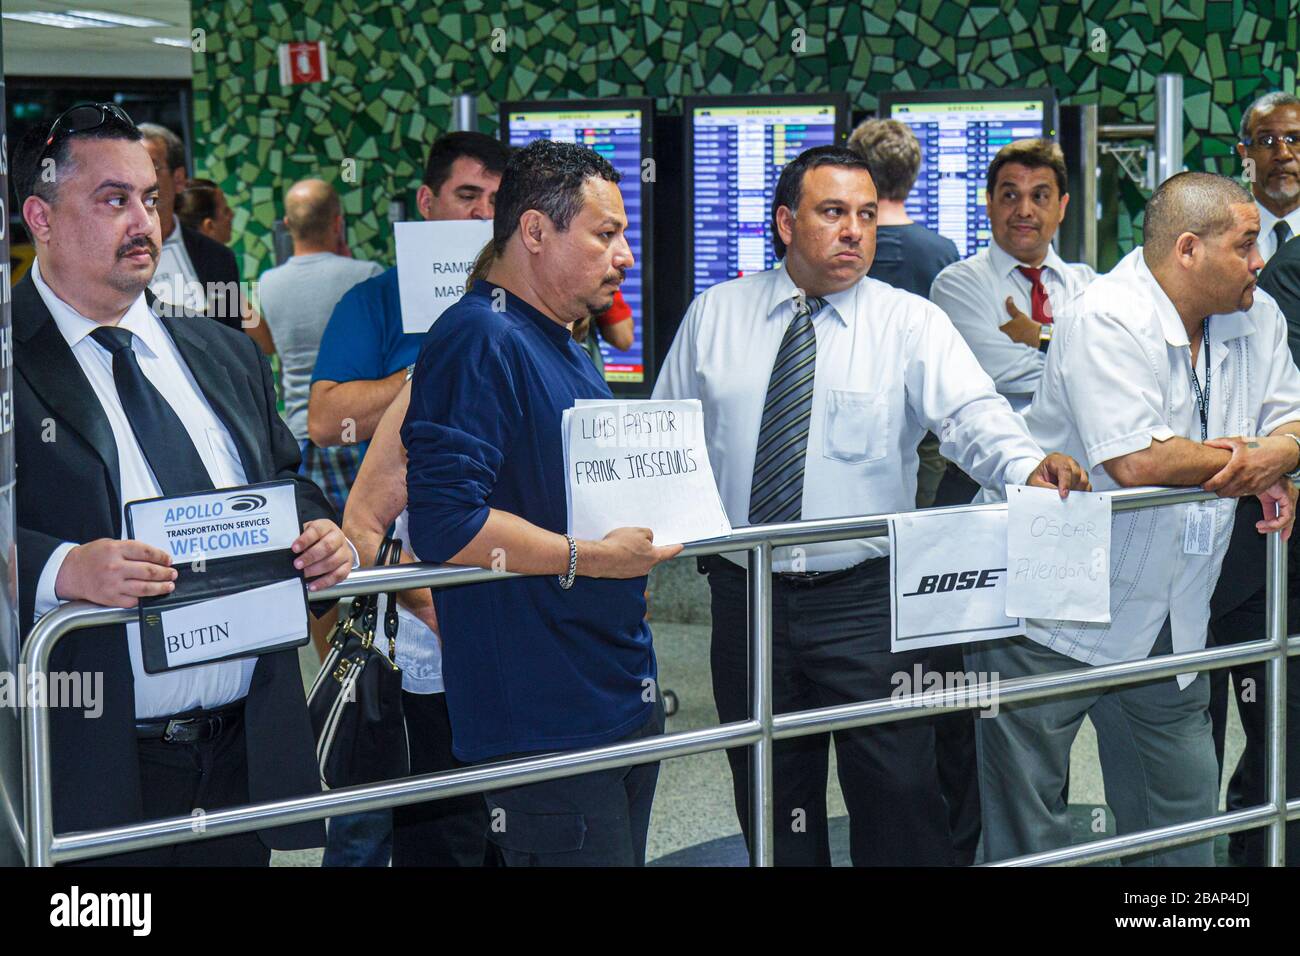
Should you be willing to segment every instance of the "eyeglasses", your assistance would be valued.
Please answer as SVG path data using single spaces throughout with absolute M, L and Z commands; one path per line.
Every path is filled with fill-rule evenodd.
M 1272 134 L 1265 134 L 1252 138 L 1242 138 L 1242 144 L 1248 147 L 1256 145 L 1269 150 L 1274 149 L 1279 142 L 1283 142 L 1289 147 L 1295 147 L 1300 141 L 1300 133 L 1293 132 L 1279 136 Z
M 78 104 L 60 114 L 52 124 L 38 160 L 43 159 L 56 142 L 69 136 L 92 131 L 108 124 L 119 123 L 131 128 L 135 125 L 127 113 L 113 103 Z

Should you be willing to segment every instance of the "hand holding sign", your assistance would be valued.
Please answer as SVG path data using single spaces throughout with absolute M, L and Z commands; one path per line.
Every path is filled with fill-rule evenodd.
M 79 545 L 69 551 L 60 565 L 56 576 L 55 593 L 60 600 L 86 600 L 104 607 L 135 608 L 140 598 L 167 594 L 174 590 L 174 581 L 177 575 L 167 552 L 140 541 L 104 538 Z
M 578 575 L 597 578 L 627 579 L 644 576 L 656 565 L 677 555 L 682 550 L 683 544 L 655 546 L 653 530 L 647 528 L 625 527 L 612 530 L 599 541 L 583 541 L 578 546 Z
M 1110 592 L 1109 569 L 1111 519 L 1110 496 L 1078 491 L 1061 500 L 1057 491 L 1021 486 L 1008 487 L 1008 587 L 1006 605 L 1008 614 L 1026 617 L 1104 623 L 1110 622 Z
M 315 519 L 305 524 L 302 532 L 290 547 L 297 556 L 294 563 L 295 568 L 302 570 L 304 577 L 309 580 L 308 590 L 317 591 L 342 581 L 349 575 L 352 566 L 353 554 L 342 531 L 333 521 L 326 519 Z

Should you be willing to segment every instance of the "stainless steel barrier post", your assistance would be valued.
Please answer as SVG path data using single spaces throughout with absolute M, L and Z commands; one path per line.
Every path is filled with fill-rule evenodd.
M 1286 856 L 1287 799 L 1286 787 L 1286 739 L 1288 731 L 1286 724 L 1288 644 L 1287 617 L 1288 594 L 1287 579 L 1287 549 L 1280 533 L 1267 535 L 1266 594 L 1267 622 L 1267 638 L 1275 647 L 1275 653 L 1266 664 L 1268 704 L 1266 731 L 1268 800 L 1276 814 L 1268 825 L 1267 848 L 1268 866 L 1285 866 Z
M 750 827 L 752 836 L 751 865 L 770 868 L 774 861 L 773 838 L 773 809 L 772 662 L 772 604 L 771 600 L 772 548 L 766 541 L 751 549 L 749 555 L 749 583 L 751 654 L 751 717 L 761 725 L 762 736 L 752 744 L 750 792 L 751 800 Z

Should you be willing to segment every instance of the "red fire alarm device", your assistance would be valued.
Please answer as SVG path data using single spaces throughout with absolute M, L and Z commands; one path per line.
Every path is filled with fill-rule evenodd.
M 279 44 L 279 60 L 280 78 L 282 86 L 321 82 L 328 81 L 329 75 L 325 42 L 295 42 Z

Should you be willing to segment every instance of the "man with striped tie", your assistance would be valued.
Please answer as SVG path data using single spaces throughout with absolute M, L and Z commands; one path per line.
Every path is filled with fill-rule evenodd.
M 923 298 L 865 277 L 874 256 L 877 195 L 866 162 L 849 149 L 831 146 L 808 149 L 784 168 L 774 195 L 772 227 L 777 267 L 713 286 L 691 303 L 655 388 L 654 397 L 702 400 L 709 455 L 733 526 L 911 510 L 915 499 L 918 443 L 927 429 L 942 437 L 941 452 L 986 486 L 1022 483 L 1067 490 L 1088 487 L 1083 470 L 1067 455 L 1044 455 L 941 310 Z M 923 662 L 923 654 L 890 654 L 888 543 L 875 538 L 775 550 L 773 620 L 774 710 L 781 712 L 889 697 L 893 676 Z M 939 790 L 931 722 L 908 721 L 835 733 L 839 777 L 851 820 L 850 851 L 855 865 L 948 864 L 952 855 L 946 812 Z M 778 742 L 775 748 L 775 857 L 778 864 L 827 865 L 830 861 L 826 799 L 829 738 L 821 734 Z M 746 579 L 742 566 L 720 557 L 702 560 L 713 596 L 712 674 L 719 717 L 724 723 L 749 717 Z M 747 748 L 728 752 L 741 827 L 750 836 Z

